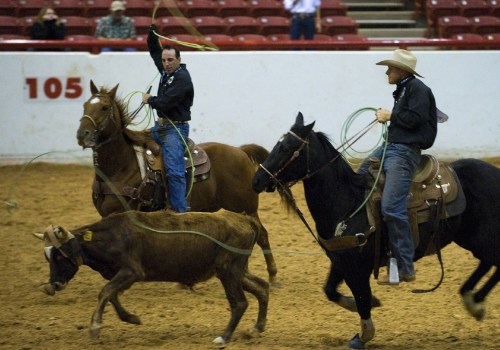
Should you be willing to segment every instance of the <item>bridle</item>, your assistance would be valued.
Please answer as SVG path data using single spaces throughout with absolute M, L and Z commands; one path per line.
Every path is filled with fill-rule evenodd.
M 86 114 L 81 117 L 80 122 L 85 119 L 89 119 L 94 127 L 93 134 L 95 135 L 96 145 L 93 149 L 96 149 L 111 141 L 112 141 L 113 137 L 110 137 L 101 143 L 97 143 L 97 141 L 102 132 L 109 126 L 110 120 L 115 124 L 114 115 L 114 106 L 112 102 L 111 111 L 106 117 L 103 122 L 97 124 L 97 123 L 92 116 Z M 91 98 L 99 98 L 99 99 L 106 96 L 101 94 L 96 94 Z
M 310 169 L 309 144 L 309 140 L 310 134 L 308 134 L 306 138 L 302 138 L 293 131 L 289 130 L 285 135 L 289 134 L 299 140 L 301 143 L 297 150 L 295 150 L 287 161 L 274 173 L 270 171 L 262 164 L 259 165 L 270 177 L 272 181 L 282 187 L 286 186 L 277 178 L 279 174 L 283 172 L 294 160 L 298 158 L 305 146 L 306 150 L 306 159 L 307 169 L 306 174 L 302 177 L 287 184 L 289 188 L 298 182 L 311 178 L 323 170 L 329 165 L 335 161 L 341 156 L 340 152 L 322 166 L 312 172 Z

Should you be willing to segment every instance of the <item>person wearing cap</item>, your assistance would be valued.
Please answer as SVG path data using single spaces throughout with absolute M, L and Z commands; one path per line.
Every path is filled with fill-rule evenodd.
M 99 21 L 96 28 L 95 35 L 99 40 L 129 39 L 136 39 L 136 30 L 132 19 L 124 15 L 125 10 L 125 6 L 123 2 L 117 0 L 112 2 L 110 8 L 110 15 L 102 18 Z M 126 51 L 136 51 L 132 48 L 119 49 L 121 50 Z M 109 48 L 104 48 L 100 51 L 113 51 Z
M 190 109 L 193 103 L 194 95 L 194 89 L 191 77 L 185 65 L 181 63 L 180 51 L 176 48 L 169 46 L 162 47 L 155 33 L 157 27 L 152 23 L 149 31 L 147 41 L 151 57 L 161 76 L 158 89 L 157 96 L 153 96 L 148 93 L 144 93 L 141 101 L 157 111 L 158 119 L 151 131 L 154 139 L 162 148 L 162 156 L 168 188 L 168 196 L 171 209 L 177 212 L 186 212 L 188 209 L 186 195 L 186 181 L 184 156 L 189 133 L 189 122 L 192 118 Z
M 320 12 L 321 0 L 284 0 L 284 8 L 288 11 L 290 11 L 292 15 L 290 23 L 290 40 L 300 40 L 302 35 L 304 40 L 314 40 L 315 29 L 319 33 L 321 30 L 321 16 Z
M 387 66 L 388 83 L 396 85 L 396 89 L 393 93 L 394 103 L 392 110 L 380 108 L 375 113 L 377 120 L 381 123 L 389 122 L 387 136 L 387 146 L 382 166 L 385 173 L 385 182 L 381 205 L 382 214 L 388 231 L 392 257 L 396 258 L 400 281 L 411 282 L 416 279 L 416 272 L 414 266 L 414 248 L 407 208 L 407 198 L 411 184 L 412 178 L 420 162 L 421 156 L 421 150 L 430 148 L 434 143 L 437 133 L 437 111 L 435 99 L 431 89 L 416 77 L 424 78 L 415 71 L 417 60 L 412 52 L 402 49 L 398 49 L 393 52 L 391 59 L 381 61 L 375 64 Z M 367 173 L 372 158 L 382 159 L 385 144 L 381 144 L 361 165 L 358 172 Z M 387 275 L 378 279 L 378 284 L 391 284 Z

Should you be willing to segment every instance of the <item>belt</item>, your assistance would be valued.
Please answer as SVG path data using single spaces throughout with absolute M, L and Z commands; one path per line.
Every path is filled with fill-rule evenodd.
M 315 16 L 315 13 L 293 13 L 292 16 L 292 18 L 297 19 L 303 19 L 310 18 Z
M 171 122 L 178 125 L 181 124 L 185 124 L 189 122 L 187 121 L 182 121 L 170 120 L 170 122 L 167 118 L 159 117 L 158 122 L 158 124 L 162 126 L 167 125 L 171 124 L 169 123 Z

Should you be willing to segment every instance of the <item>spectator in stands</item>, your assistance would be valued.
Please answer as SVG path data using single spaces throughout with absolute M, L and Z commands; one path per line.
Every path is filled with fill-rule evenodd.
M 284 5 L 285 9 L 291 12 L 292 16 L 290 23 L 290 40 L 299 40 L 303 35 L 303 39 L 308 40 L 314 40 L 315 29 L 319 33 L 321 30 L 321 17 L 320 10 L 321 0 L 284 0 Z
M 396 85 L 396 89 L 393 93 L 394 103 L 392 110 L 380 108 L 375 113 L 376 119 L 381 123 L 389 122 L 387 137 L 388 145 L 384 144 L 377 148 L 360 166 L 358 173 L 366 173 L 371 162 L 370 157 L 381 159 L 385 151 L 382 167 L 386 177 L 381 203 L 383 218 L 387 226 L 392 257 L 396 258 L 400 282 L 412 282 L 417 278 L 414 266 L 414 245 L 407 208 L 407 199 L 413 176 L 421 160 L 421 150 L 427 149 L 433 145 L 437 134 L 437 109 L 435 100 L 431 89 L 415 76 L 422 77 L 415 71 L 417 61 L 416 57 L 409 51 L 402 49 L 398 49 L 393 52 L 391 59 L 381 61 L 375 64 L 387 66 L 388 83 Z M 386 275 L 378 279 L 378 284 L 392 284 Z
M 38 40 L 63 40 L 66 34 L 66 30 L 64 24 L 56 13 L 55 10 L 50 7 L 42 7 L 39 12 L 36 20 L 33 24 L 30 29 L 31 33 L 31 39 Z
M 110 9 L 110 15 L 100 19 L 96 28 L 95 36 L 100 40 L 106 40 L 123 39 L 127 40 L 136 39 L 136 32 L 134 24 L 131 18 L 124 15 L 125 10 L 125 6 L 122 1 L 116 0 L 117 1 L 112 1 Z M 120 49 L 117 51 L 135 51 L 135 48 L 126 48 L 124 49 Z M 109 48 L 102 48 L 102 51 L 113 51 Z

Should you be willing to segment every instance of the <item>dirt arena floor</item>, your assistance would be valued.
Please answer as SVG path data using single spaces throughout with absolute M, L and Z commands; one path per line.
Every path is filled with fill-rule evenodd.
M 223 331 L 229 318 L 228 305 L 219 281 L 215 279 L 195 286 L 194 292 L 166 283 L 137 283 L 121 297 L 123 305 L 141 318 L 143 325 L 131 325 L 120 322 L 110 304 L 106 309 L 103 328 L 99 340 L 91 340 L 88 330 L 90 318 L 97 304 L 98 293 L 106 282 L 99 274 L 83 266 L 66 289 L 52 297 L 42 294 L 38 286 L 47 280 L 49 269 L 43 255 L 43 243 L 33 237 L 31 233 L 41 231 L 50 224 L 61 225 L 71 229 L 100 219 L 91 202 L 92 167 L 84 165 L 59 165 L 39 162 L 29 165 L 20 176 L 21 166 L 0 166 L 1 225 L 0 244 L 0 349 L 10 350 L 53 349 L 101 349 L 105 350 L 126 349 L 136 350 L 155 349 L 216 349 L 211 341 Z M 256 318 L 257 307 L 255 299 L 248 295 L 250 305 L 227 348 L 233 350 L 344 349 L 348 340 L 359 330 L 359 316 L 327 301 L 322 289 L 329 267 L 329 261 L 298 218 L 287 214 L 281 206 L 277 195 L 265 193 L 261 197 L 260 216 L 269 233 L 276 260 L 281 287 L 271 289 L 267 329 L 261 336 L 252 338 L 249 332 Z M 438 261 L 434 255 L 417 262 L 418 282 L 395 287 L 379 286 L 372 280 L 373 293 L 384 303 L 381 308 L 374 309 L 372 315 L 377 331 L 375 338 L 369 343 L 369 349 L 483 349 L 500 349 L 500 289 L 494 289 L 487 300 L 485 319 L 480 322 L 468 315 L 457 290 L 478 263 L 470 253 L 453 244 L 444 249 L 445 278 L 441 287 L 431 294 L 412 294 L 412 288 L 429 288 L 438 281 L 440 273 Z M 250 262 L 252 272 L 267 279 L 263 254 L 257 246 Z M 294 190 L 298 205 L 312 224 L 301 188 L 298 184 Z M 17 209 L 9 211 L 15 201 Z M 496 166 L 500 166 L 500 159 L 495 159 Z M 341 291 L 349 293 L 343 285 Z

